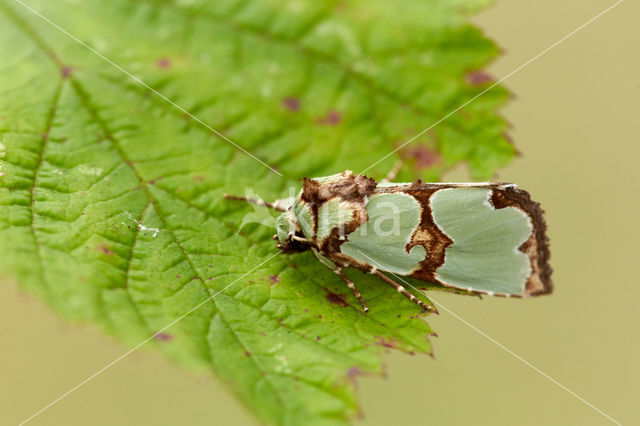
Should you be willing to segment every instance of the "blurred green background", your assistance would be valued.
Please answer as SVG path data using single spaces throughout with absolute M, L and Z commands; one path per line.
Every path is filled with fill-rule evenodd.
M 623 424 L 640 424 L 637 404 L 640 399 L 640 343 L 636 329 L 640 283 L 637 277 L 640 197 L 640 144 L 640 56 L 638 52 L 640 3 L 628 0 L 507 80 L 505 85 L 517 95 L 503 113 L 514 126 L 511 134 L 522 155 L 497 177 L 528 189 L 546 210 L 551 237 L 556 290 L 553 296 L 530 300 L 479 299 L 436 293 L 436 300 Z M 392 353 L 387 358 L 388 378 L 370 377 L 358 379 L 364 414 L 358 425 L 415 424 L 454 425 L 605 425 L 611 422 L 446 312 L 429 320 L 440 337 L 434 340 L 436 359 Z M 160 353 L 137 351 L 32 421 L 32 425 L 167 425 L 256 424 L 251 415 L 211 376 L 191 373 L 165 359 Z M 127 350 L 92 326 L 66 325 L 39 301 L 21 293 L 13 283 L 1 283 L 0 288 L 0 380 L 0 424 L 16 424 Z M 615 2 L 610 0 L 537 1 L 503 0 L 474 20 L 504 49 L 504 55 L 488 69 L 497 78 L 501 78 Z M 458 168 L 447 176 L 449 180 L 466 180 L 466 171 Z

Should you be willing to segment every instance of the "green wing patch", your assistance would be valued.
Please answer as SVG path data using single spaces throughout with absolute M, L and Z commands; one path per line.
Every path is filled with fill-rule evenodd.
M 321 241 L 328 237 L 333 229 L 345 225 L 353 220 L 354 210 L 350 203 L 344 202 L 336 198 L 334 198 L 322 204 L 318 210 L 318 227 L 316 237 L 318 241 Z
M 425 258 L 426 252 L 423 246 L 415 246 L 408 253 L 406 247 L 419 224 L 421 215 L 421 207 L 415 198 L 407 194 L 401 193 L 386 193 L 372 196 L 365 207 L 370 220 L 348 236 L 349 240 L 341 246 L 341 252 L 363 263 L 370 264 L 381 270 L 406 275 L 410 274 L 419 264 Z
M 513 207 L 495 209 L 488 201 L 493 190 L 482 188 L 449 188 L 437 191 L 431 198 L 432 213 L 435 223 L 455 242 L 445 251 L 445 263 L 437 269 L 436 277 L 446 285 L 490 293 L 523 295 L 525 288 L 525 284 L 532 271 L 528 256 L 518 249 L 531 236 L 532 228 L 529 219 L 523 212 Z

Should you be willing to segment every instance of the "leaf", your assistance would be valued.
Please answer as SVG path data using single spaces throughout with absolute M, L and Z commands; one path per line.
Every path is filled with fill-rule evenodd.
M 266 199 L 287 197 L 299 178 L 367 168 L 417 132 L 435 122 L 491 85 L 478 71 L 498 50 L 466 21 L 486 0 L 410 1 L 163 1 L 28 1 L 31 7 L 282 173 L 280 177 L 19 4 L 8 0 L 0 0 L 0 251 L 0 274 L 10 276 L 69 320 L 94 323 L 133 346 L 189 313 L 147 344 L 190 367 L 211 369 L 265 422 L 275 424 L 342 424 L 359 411 L 352 382 L 357 374 L 382 372 L 380 354 L 389 348 L 430 354 L 430 329 L 412 304 L 379 282 L 352 270 L 348 273 L 361 290 L 372 312 L 364 316 L 345 285 L 308 253 L 270 258 L 276 251 L 268 227 L 243 223 L 248 206 L 223 200 L 223 193 L 243 193 L 248 186 Z M 433 179 L 452 165 L 466 161 L 475 176 L 487 176 L 513 156 L 514 149 L 502 134 L 507 124 L 493 111 L 507 99 L 506 91 L 496 87 L 438 125 L 402 152 L 408 161 L 423 166 L 425 153 L 434 157 L 422 176 Z M 381 178 L 395 161 L 392 155 L 367 172 Z M 404 176 L 410 179 L 416 171 L 406 170 Z

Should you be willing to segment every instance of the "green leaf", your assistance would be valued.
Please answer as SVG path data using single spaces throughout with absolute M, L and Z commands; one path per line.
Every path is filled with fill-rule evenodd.
M 32 8 L 284 174 L 282 178 L 13 0 L 0 1 L 0 274 L 10 276 L 69 320 L 94 323 L 134 346 L 188 312 L 189 314 L 147 344 L 190 367 L 211 369 L 265 422 L 275 424 L 342 424 L 359 411 L 352 381 L 357 374 L 382 372 L 380 354 L 389 348 L 430 354 L 429 328 L 413 304 L 372 278 L 350 271 L 372 312 L 364 316 L 345 285 L 308 253 L 276 256 L 270 228 L 252 223 L 237 231 L 249 207 L 222 199 L 224 193 L 243 193 L 248 185 L 266 199 L 285 198 L 301 176 L 319 176 L 350 169 L 359 173 L 403 142 L 490 86 L 478 71 L 499 49 L 467 22 L 469 15 L 485 4 L 486 0 L 374 1 L 124 1 L 28 1 Z M 513 156 L 513 148 L 503 135 L 506 124 L 494 111 L 507 99 L 507 92 L 498 86 L 445 120 L 401 152 L 410 164 L 425 166 L 422 176 L 435 179 L 450 166 L 466 161 L 475 177 L 487 176 Z M 398 157 L 392 155 L 367 172 L 380 179 Z M 415 171 L 407 167 L 403 177 L 413 178 Z

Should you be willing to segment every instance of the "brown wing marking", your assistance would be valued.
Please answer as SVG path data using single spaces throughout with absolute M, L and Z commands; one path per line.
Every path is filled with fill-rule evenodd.
M 448 286 L 435 278 L 435 272 L 437 268 L 444 264 L 445 249 L 454 242 L 436 226 L 433 220 L 429 200 L 437 190 L 451 188 L 480 187 L 493 190 L 490 200 L 495 209 L 499 209 L 507 207 L 514 207 L 525 213 L 530 219 L 533 226 L 533 232 L 529 239 L 520 246 L 519 250 L 527 254 L 531 262 L 532 272 L 525 285 L 525 296 L 551 293 L 553 289 L 553 284 L 551 279 L 552 269 L 549 263 L 550 256 L 549 243 L 546 233 L 546 225 L 540 205 L 532 200 L 528 192 L 518 189 L 515 185 L 504 183 L 457 184 L 441 184 L 423 183 L 419 180 L 408 185 L 391 186 L 376 188 L 375 193 L 388 192 L 406 192 L 418 200 L 422 207 L 422 216 L 420 225 L 412 237 L 412 241 L 407 247 L 408 249 L 419 244 L 424 246 L 428 256 L 420 263 L 421 268 L 409 276 L 413 278 Z
M 532 273 L 525 285 L 525 295 L 538 295 L 551 293 L 553 289 L 553 284 L 551 279 L 552 269 L 549 263 L 550 256 L 549 243 L 546 233 L 546 224 L 543 217 L 543 211 L 538 203 L 534 202 L 531 198 L 528 192 L 518 189 L 512 185 L 504 188 L 494 189 L 490 200 L 495 209 L 499 209 L 507 207 L 514 207 L 524 212 L 530 219 L 533 226 L 533 232 L 529 239 L 520 246 L 519 250 L 528 255 L 531 263 Z
M 408 253 L 414 246 L 421 245 L 425 248 L 426 256 L 424 260 L 420 262 L 420 268 L 411 274 L 410 277 L 429 282 L 444 285 L 441 281 L 436 278 L 436 270 L 444 264 L 446 248 L 453 243 L 453 240 L 446 235 L 434 222 L 430 205 L 430 200 L 433 194 L 441 189 L 452 187 L 448 185 L 426 184 L 418 180 L 409 185 L 390 186 L 376 189 L 376 192 L 384 193 L 403 192 L 415 198 L 421 206 L 421 221 L 411 237 L 411 241 L 406 248 Z
M 317 234 L 318 218 L 318 210 L 322 204 L 334 198 L 338 198 L 349 204 L 354 211 L 352 220 L 341 228 L 333 228 L 328 237 L 321 241 L 316 242 L 320 251 L 326 255 L 335 252 L 339 252 L 339 247 L 344 241 L 344 237 L 357 229 L 360 225 L 368 220 L 365 205 L 366 197 L 372 193 L 377 185 L 376 181 L 363 175 L 355 175 L 350 171 L 345 171 L 330 181 L 325 182 L 307 178 L 303 178 L 303 189 L 301 198 L 311 209 L 314 220 L 314 239 Z
M 414 197 L 420 204 L 422 208 L 421 219 L 420 223 L 412 236 L 411 241 L 407 246 L 407 251 L 417 245 L 421 245 L 425 248 L 426 256 L 424 260 L 420 262 L 420 268 L 412 273 L 410 277 L 433 283 L 444 284 L 436 278 L 436 270 L 445 263 L 445 252 L 447 247 L 453 244 L 453 240 L 446 235 L 434 222 L 431 210 L 430 203 L 431 196 L 439 189 L 429 189 L 424 190 L 415 190 L 409 189 L 405 192 Z

